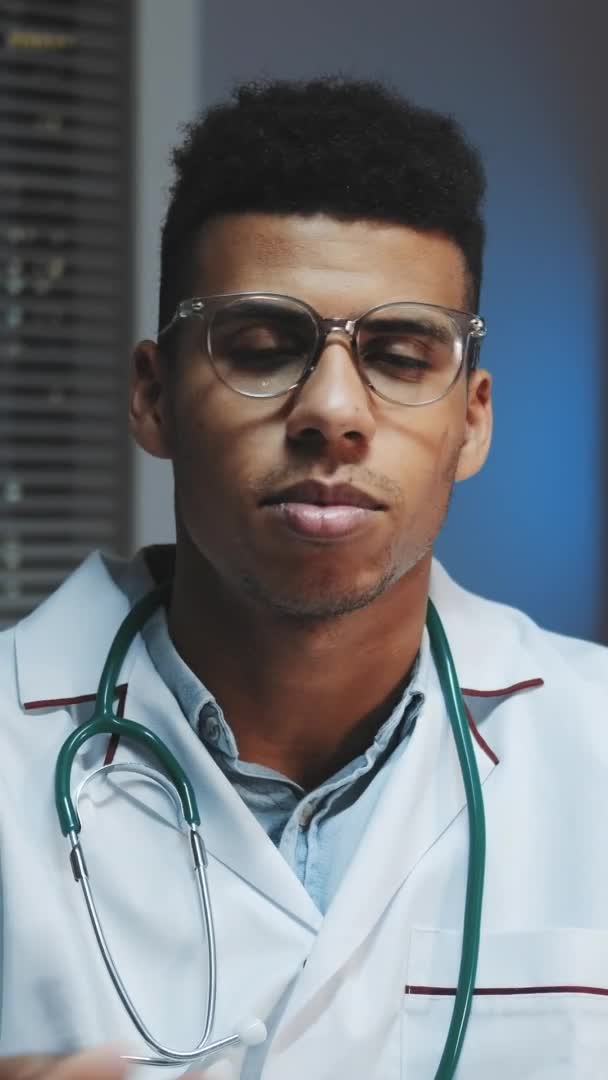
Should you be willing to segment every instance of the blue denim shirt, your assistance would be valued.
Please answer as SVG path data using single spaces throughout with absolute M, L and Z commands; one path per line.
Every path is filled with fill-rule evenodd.
M 240 759 L 235 737 L 217 701 L 180 657 L 169 636 L 165 612 L 161 608 L 142 631 L 151 658 L 159 674 L 179 703 L 187 720 L 199 734 L 209 752 L 272 841 L 279 849 L 322 913 L 326 912 L 348 866 L 390 773 L 400 755 L 404 752 L 424 700 L 422 671 L 426 670 L 428 645 L 424 642 L 409 684 L 398 704 L 380 728 L 368 749 L 312 791 L 307 791 L 294 781 L 270 768 Z

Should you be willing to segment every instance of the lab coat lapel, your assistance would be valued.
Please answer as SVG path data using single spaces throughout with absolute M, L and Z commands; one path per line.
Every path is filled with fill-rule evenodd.
M 290 1009 L 292 1015 L 300 1010 L 318 989 L 340 969 L 378 922 L 397 891 L 407 880 L 419 862 L 466 807 L 466 800 L 455 743 L 435 667 L 429 669 L 425 703 L 409 743 L 381 797 L 351 865 L 329 909 L 311 956 L 295 990 Z M 486 780 L 497 763 L 474 741 L 475 754 L 482 784 Z
M 194 787 L 201 817 L 201 833 L 209 853 L 288 914 L 316 931 L 322 923 L 321 914 L 285 860 L 225 777 L 185 718 L 176 700 L 156 672 L 142 640 L 139 639 L 126 697 L 125 716 L 150 728 L 159 735 L 184 767 Z M 120 750 L 126 759 L 133 756 L 130 748 Z

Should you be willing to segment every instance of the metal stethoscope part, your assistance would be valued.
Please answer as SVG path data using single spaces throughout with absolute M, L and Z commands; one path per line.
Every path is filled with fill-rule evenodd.
M 207 857 L 202 839 L 195 826 L 190 826 L 184 817 L 181 803 L 175 789 L 162 774 L 139 762 L 120 762 L 101 766 L 86 776 L 76 790 L 74 797 L 75 810 L 78 815 L 80 800 L 87 787 L 95 778 L 121 772 L 138 775 L 162 789 L 173 805 L 180 830 L 188 837 L 207 946 L 208 996 L 203 1032 L 196 1047 L 191 1051 L 178 1051 L 164 1045 L 154 1038 L 139 1013 L 121 977 L 105 935 L 94 897 L 92 886 L 77 833 L 72 831 L 67 835 L 71 845 L 70 858 L 75 880 L 80 883 L 93 930 L 111 980 L 124 1006 L 136 1028 L 149 1046 L 157 1052 L 159 1057 L 124 1055 L 130 1063 L 152 1065 L 187 1064 L 218 1053 L 237 1044 L 254 1045 L 265 1040 L 266 1030 L 261 1020 L 252 1020 L 245 1024 L 233 1035 L 211 1042 L 210 1035 L 214 1019 L 217 988 L 217 968 L 214 923 L 206 871 Z

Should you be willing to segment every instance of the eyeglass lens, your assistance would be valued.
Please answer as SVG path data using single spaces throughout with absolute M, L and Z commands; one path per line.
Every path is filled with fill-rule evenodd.
M 319 342 L 319 326 L 309 310 L 287 299 L 244 298 L 236 300 L 217 310 L 208 326 L 208 346 L 211 360 L 220 378 L 235 390 L 257 396 L 271 396 L 285 391 L 297 384 L 317 350 Z M 462 330 L 448 313 L 423 305 L 410 303 L 387 305 L 370 312 L 359 321 L 355 344 L 362 373 L 377 392 L 388 399 L 402 404 L 418 404 L 436 400 L 448 390 L 459 372 L 462 359 Z
M 318 332 L 316 322 L 306 309 L 286 301 L 249 298 L 235 301 L 217 310 L 209 326 L 209 346 L 210 358 L 218 374 L 227 384 L 244 393 L 267 396 L 281 393 L 297 383 L 316 348 Z

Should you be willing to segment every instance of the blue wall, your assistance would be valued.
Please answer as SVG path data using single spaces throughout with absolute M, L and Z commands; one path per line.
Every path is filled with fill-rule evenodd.
M 603 435 L 605 340 L 605 249 L 600 241 L 608 235 L 603 179 L 608 180 L 603 80 L 607 17 L 598 4 L 586 3 L 584 23 L 576 20 L 569 3 L 534 0 L 517 6 L 494 2 L 430 2 L 410 6 L 398 0 L 309 2 L 300 6 L 272 0 L 223 0 L 205 7 L 202 101 L 206 104 L 226 95 L 235 81 L 260 76 L 307 77 L 329 71 L 383 78 L 420 103 L 455 113 L 483 152 L 489 176 L 487 260 L 481 309 L 490 326 L 482 357 L 495 376 L 496 435 L 489 462 L 482 476 L 457 487 L 438 553 L 450 571 L 467 587 L 523 608 L 549 628 L 591 638 L 605 637 L 607 599 L 603 566 L 606 443 Z

